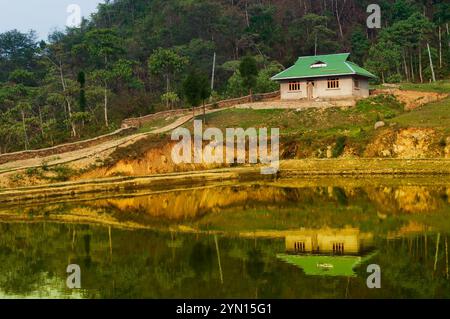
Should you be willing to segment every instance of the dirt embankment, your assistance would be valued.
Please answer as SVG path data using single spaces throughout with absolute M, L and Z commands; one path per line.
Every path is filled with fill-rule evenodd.
M 227 167 L 232 165 L 210 164 L 175 164 L 172 159 L 172 149 L 176 142 L 172 142 L 168 136 L 155 134 L 137 134 L 137 135 L 117 140 L 97 146 L 64 154 L 54 158 L 34 158 L 0 165 L 0 188 L 48 184 L 58 182 L 121 176 L 141 176 L 179 172 L 196 171 Z M 412 159 L 423 158 L 450 158 L 450 137 L 443 136 L 431 128 L 406 128 L 386 127 L 376 131 L 374 136 L 364 141 L 348 142 L 338 156 L 350 159 L 364 157 Z M 332 148 L 336 147 L 336 137 L 331 137 L 315 141 L 301 140 L 295 137 L 288 140 L 281 138 L 280 155 L 282 160 L 297 159 L 325 158 L 333 155 Z M 395 90 L 382 90 L 376 93 L 393 94 L 400 100 L 405 103 L 407 109 L 415 108 L 427 103 L 445 98 L 445 94 L 425 92 Z M 167 129 L 181 125 L 176 123 Z
M 437 134 L 436 131 L 430 128 L 407 128 L 397 130 L 391 129 L 387 129 L 379 133 L 371 143 L 367 147 L 364 154 L 365 157 L 412 158 L 438 158 L 442 157 L 446 158 L 450 158 L 450 136 L 445 140 L 443 140 L 441 135 Z
M 405 105 L 405 110 L 412 110 L 420 107 L 428 103 L 439 101 L 450 96 L 447 94 L 431 92 L 414 91 L 395 89 L 382 89 L 380 90 L 376 90 L 372 92 L 373 95 L 380 94 L 389 94 L 393 95 L 401 102 Z

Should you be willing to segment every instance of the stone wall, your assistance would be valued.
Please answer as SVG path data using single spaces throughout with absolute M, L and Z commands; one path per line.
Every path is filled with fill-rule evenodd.
M 22 160 L 39 157 L 45 157 L 78 150 L 94 146 L 129 134 L 137 130 L 137 128 L 150 121 L 162 117 L 172 115 L 186 115 L 191 113 L 193 109 L 183 109 L 179 110 L 165 111 L 136 118 L 125 119 L 122 123 L 122 128 L 112 133 L 87 140 L 55 146 L 50 148 L 17 152 L 13 153 L 0 154 L 0 164 L 2 164 L 13 161 Z M 223 108 L 239 104 L 248 103 L 251 101 L 265 101 L 279 97 L 280 91 L 270 93 L 258 94 L 253 95 L 253 99 L 249 96 L 220 101 L 206 105 L 207 109 Z M 203 108 L 198 106 L 197 110 L 201 110 Z
M 124 136 L 136 131 L 136 127 L 129 127 L 125 128 L 122 128 L 112 133 L 100 136 L 90 139 L 82 141 L 54 146 L 54 147 L 36 150 L 31 150 L 12 153 L 0 154 L 0 165 L 11 161 L 24 160 L 32 158 L 41 157 L 45 157 L 78 150 L 97 145 L 108 141 L 113 140 L 119 137 Z
M 230 106 L 254 102 L 264 101 L 279 98 L 280 94 L 279 90 L 274 92 L 259 94 L 254 94 L 252 99 L 250 95 L 242 97 L 219 101 L 214 103 L 207 104 L 206 107 L 208 109 L 214 109 L 230 107 Z M 191 113 L 193 109 L 179 109 L 175 110 L 165 111 L 147 115 L 142 117 L 125 119 L 122 123 L 122 128 L 133 127 L 140 127 L 146 123 L 159 118 L 167 116 L 187 115 Z M 201 107 L 200 107 L 194 109 L 200 110 L 203 108 Z

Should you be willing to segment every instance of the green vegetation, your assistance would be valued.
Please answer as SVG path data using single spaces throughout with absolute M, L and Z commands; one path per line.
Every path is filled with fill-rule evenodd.
M 345 146 L 351 147 L 357 154 L 362 155 L 366 146 L 373 138 L 376 133 L 374 125 L 377 121 L 383 121 L 395 128 L 404 127 L 423 127 L 432 128 L 442 135 L 440 144 L 445 143 L 445 138 L 450 132 L 450 114 L 449 109 L 450 99 L 445 99 L 438 102 L 430 103 L 411 111 L 404 111 L 404 105 L 397 100 L 393 95 L 386 95 L 382 94 L 358 101 L 356 106 L 348 109 L 335 108 L 321 109 L 307 109 L 299 111 L 292 109 L 268 109 L 264 110 L 252 109 L 229 109 L 209 114 L 206 116 L 208 127 L 216 127 L 224 131 L 228 127 L 257 128 L 280 128 L 281 140 L 285 146 L 298 144 L 304 157 L 314 156 L 325 157 L 327 145 L 333 145 L 333 157 L 339 157 L 343 153 Z M 183 126 L 192 130 L 192 121 Z M 424 89 L 429 85 L 417 86 Z M 288 156 L 289 151 L 287 149 L 285 155 Z
M 425 105 L 420 108 L 402 114 L 388 121 L 396 123 L 402 127 L 419 127 L 432 128 L 445 134 L 450 134 L 450 98 L 447 98 L 438 102 L 430 103 Z
M 344 151 L 344 149 L 346 145 L 347 138 L 344 136 L 339 136 L 336 141 L 336 144 L 333 150 L 332 154 L 334 158 L 341 156 Z
M 252 93 L 257 81 L 258 72 L 258 68 L 257 63 L 254 57 L 250 56 L 245 56 L 242 60 L 239 66 L 239 72 L 241 76 L 243 81 L 242 82 L 244 88 L 248 90 L 250 96 Z
M 270 109 L 266 110 L 240 109 L 230 109 L 208 114 L 206 118 L 208 127 L 217 127 L 223 131 L 230 127 L 241 127 L 245 129 L 250 127 L 261 128 L 280 128 L 280 133 L 282 137 L 282 143 L 288 145 L 292 142 L 301 144 L 301 148 L 307 153 L 303 155 L 313 155 L 321 157 L 325 156 L 326 145 L 334 145 L 333 156 L 337 157 L 341 155 L 346 145 L 352 146 L 361 153 L 375 132 L 374 125 L 377 121 L 390 119 L 395 122 L 397 115 L 402 114 L 404 106 L 391 95 L 378 95 L 358 102 L 356 107 L 348 109 L 333 108 L 323 109 L 307 109 L 299 111 L 292 109 Z M 183 126 L 192 130 L 192 121 Z M 321 148 L 322 155 L 314 153 Z
M 401 89 L 406 90 L 412 90 L 419 91 L 432 92 L 450 94 L 450 81 L 446 80 L 441 80 L 443 81 L 438 81 L 435 83 L 426 83 L 422 84 L 408 83 L 402 83 L 400 87 Z
M 179 117 L 180 116 L 167 115 L 166 116 L 158 117 L 154 119 L 147 122 L 140 127 L 137 132 L 140 133 L 146 133 L 163 127 L 171 124 L 176 121 Z
M 326 0 L 322 1 L 304 0 L 300 6 L 297 0 L 278 2 L 204 0 L 200 1 L 116 0 L 99 5 L 98 10 L 89 20 L 83 20 L 81 27 L 53 32 L 47 41 L 37 41 L 35 32 L 22 33 L 14 29 L 0 34 L 0 153 L 51 146 L 64 142 L 79 140 L 109 132 L 119 127 L 124 118 L 140 116 L 166 109 L 190 106 L 183 92 L 183 82 L 191 69 L 206 75 L 210 84 L 214 57 L 216 62 L 214 70 L 214 100 L 245 95 L 251 90 L 257 93 L 271 91 L 277 88 L 277 84 L 270 80 L 271 76 L 291 65 L 301 56 L 350 51 L 352 60 L 374 72 L 382 80 L 392 82 L 428 83 L 432 77 L 428 44 L 437 80 L 444 79 L 449 75 L 450 48 L 448 44 L 449 5 L 447 1 L 439 0 L 427 3 L 417 0 L 383 0 L 379 3 L 383 13 L 383 29 L 379 32 L 366 31 L 367 3 L 355 0 L 341 1 Z M 436 91 L 445 90 L 440 84 L 430 84 L 430 88 Z M 380 118 L 392 117 L 396 114 L 380 114 Z M 414 88 L 406 83 L 405 88 Z
M 393 186 L 389 182 L 380 187 L 283 187 L 260 186 L 224 188 L 212 191 L 208 188 L 176 192 L 176 196 L 205 198 L 214 193 L 217 205 L 205 206 L 205 202 L 191 201 L 197 205 L 186 207 L 186 201 L 177 203 L 186 213 L 172 219 L 160 217 L 174 214 L 173 192 L 145 196 L 81 202 L 57 203 L 35 206 L 2 207 L 0 214 L 11 219 L 0 224 L 0 285 L 5 296 L 54 297 L 115 298 L 255 298 L 257 293 L 259 298 L 440 298 L 450 298 L 450 283 L 447 277 L 448 244 L 450 212 L 446 186 L 426 186 L 414 180 L 411 186 Z M 355 254 L 365 263 L 354 269 L 356 275 L 349 286 L 348 276 L 311 276 L 303 269 L 277 259 L 277 255 L 286 253 L 286 230 L 315 233 L 339 232 L 349 227 L 357 231 L 357 237 L 370 239 L 363 246 L 369 251 Z M 83 270 L 83 289 L 75 291 L 65 288 L 67 263 L 79 264 Z M 377 263 L 383 270 L 382 289 L 367 289 L 367 263 Z M 130 230 L 130 225 L 149 226 L 152 230 Z M 170 205 L 166 208 L 154 207 L 158 203 Z M 177 231 L 182 226 L 194 233 Z M 264 231 L 267 235 L 263 237 L 257 231 Z
M 58 165 L 50 167 L 43 163 L 43 166 L 39 168 L 35 167 L 36 168 L 30 168 L 26 169 L 24 174 L 29 178 L 36 178 L 41 180 L 45 180 L 51 182 L 64 182 L 69 180 L 80 173 L 76 170 L 73 169 L 66 165 Z M 14 178 L 10 178 L 10 181 L 16 183 L 20 185 L 21 181 Z

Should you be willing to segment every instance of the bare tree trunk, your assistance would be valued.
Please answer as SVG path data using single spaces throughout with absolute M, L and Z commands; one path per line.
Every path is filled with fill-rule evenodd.
M 422 66 L 422 53 L 420 45 L 418 49 L 419 50 L 419 54 L 418 52 L 419 58 L 419 72 L 420 82 L 423 83 L 423 79 Z
M 25 111 L 22 109 L 21 111 L 22 121 L 24 137 L 25 150 L 28 150 L 29 146 L 27 131 L 26 127 L 25 116 Z
M 338 4 L 337 0 L 336 0 L 335 7 L 336 12 L 336 16 L 339 28 L 341 39 L 344 39 L 343 31 L 340 19 L 340 16 L 338 8 Z
M 317 56 L 317 33 L 316 31 L 315 38 L 315 56 Z
M 170 85 L 169 74 L 166 74 L 166 94 L 168 94 L 170 90 Z M 169 100 L 167 95 L 166 98 L 166 109 L 169 109 Z
M 437 265 L 439 250 L 440 238 L 440 234 L 439 232 L 437 236 L 436 247 L 435 255 L 434 266 L 434 273 L 437 269 Z
M 105 124 L 107 128 L 109 127 L 108 112 L 108 90 L 108 83 L 106 79 L 104 79 L 104 114 Z M 108 57 L 106 54 L 104 58 L 105 66 L 105 70 L 107 70 L 108 64 Z
M 221 283 L 223 284 L 224 282 L 222 269 L 221 262 L 220 252 L 218 242 L 217 235 L 214 235 L 214 238 L 216 251 L 218 262 L 219 271 L 220 279 Z
M 413 55 L 411 51 L 410 55 L 410 59 L 411 75 L 412 80 L 414 83 L 415 79 L 414 67 L 413 60 Z
M 248 1 L 246 1 L 245 4 L 245 14 L 247 27 L 250 27 L 250 24 L 248 10 Z
M 45 135 L 43 125 L 43 120 L 42 115 L 41 108 L 42 107 L 38 106 L 39 119 L 39 123 L 41 134 L 42 137 L 45 138 Z
M 448 44 L 449 49 L 450 47 L 450 33 L 449 24 L 447 23 L 446 25 L 447 35 L 449 39 Z
M 60 58 L 59 62 L 60 80 L 62 85 L 63 91 L 64 96 L 68 110 L 69 120 L 71 128 L 71 133 L 72 137 L 76 137 L 77 135 L 76 129 L 75 125 L 72 120 L 72 115 L 71 104 L 70 99 L 66 96 L 66 92 L 67 90 L 63 72 L 62 63 L 61 59 Z
M 105 125 L 108 129 L 109 126 L 108 113 L 108 97 L 107 93 L 108 87 L 107 88 L 107 83 L 105 80 L 104 85 L 104 113 Z
M 433 64 L 429 43 L 427 43 L 427 46 L 429 55 L 430 65 L 432 73 L 432 76 L 433 82 L 436 82 L 436 80 Z
M 403 52 L 403 56 L 404 68 L 406 79 L 407 82 L 409 82 L 409 74 L 406 60 L 406 56 L 405 52 Z

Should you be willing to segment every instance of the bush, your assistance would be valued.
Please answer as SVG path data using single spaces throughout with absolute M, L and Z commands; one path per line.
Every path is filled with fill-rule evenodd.
M 395 111 L 389 110 L 390 111 L 386 111 L 384 114 L 384 119 L 390 119 L 394 118 L 397 114 Z
M 54 172 L 56 176 L 52 178 L 52 180 L 60 182 L 68 181 L 76 172 L 76 171 L 69 167 L 65 165 L 58 165 L 53 168 L 53 172 Z
M 337 158 L 338 157 L 342 154 L 345 148 L 347 140 L 347 137 L 345 136 L 339 136 L 336 141 L 336 144 L 333 150 L 333 157 Z
M 387 83 L 400 83 L 402 80 L 402 76 L 398 74 L 392 74 L 394 75 L 390 75 L 386 80 Z

